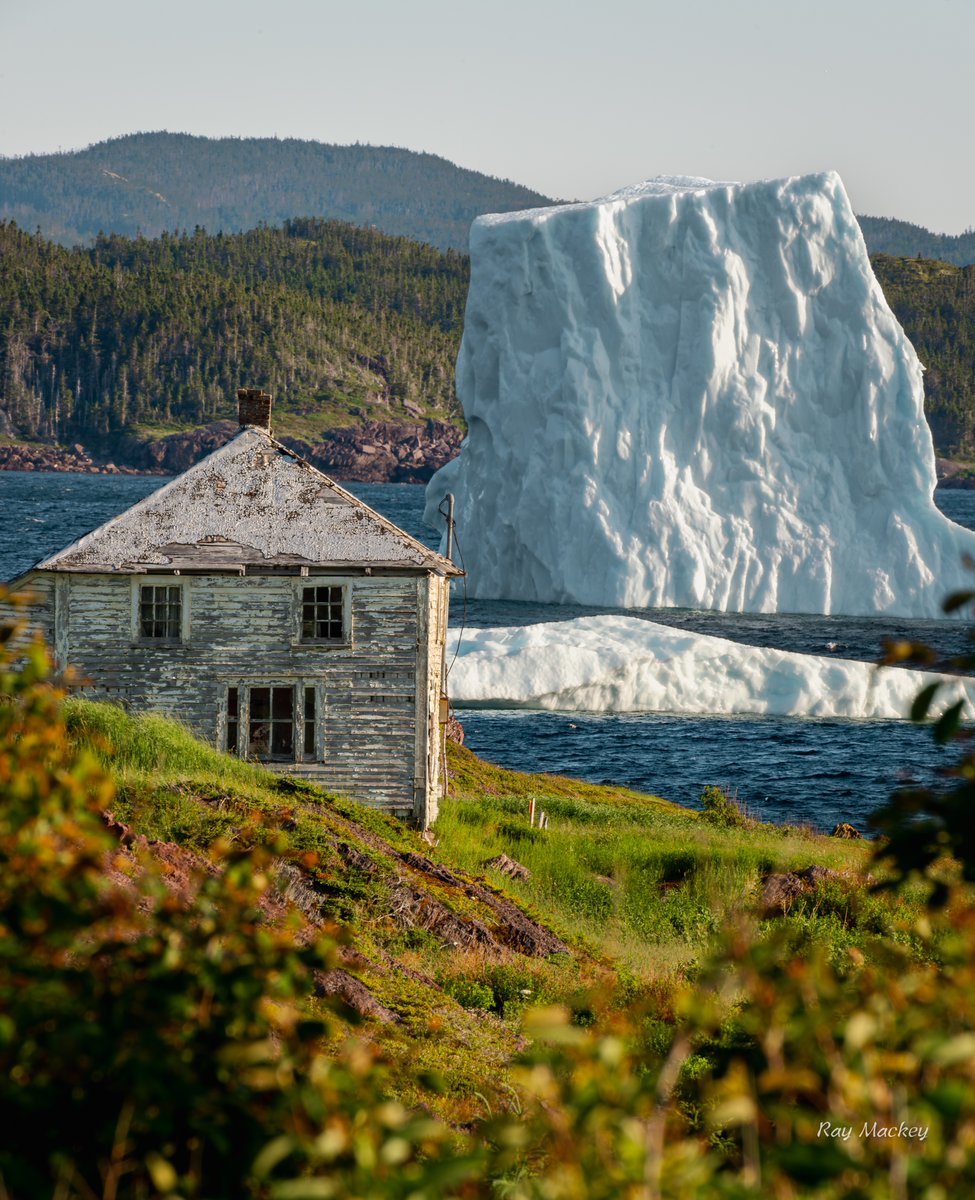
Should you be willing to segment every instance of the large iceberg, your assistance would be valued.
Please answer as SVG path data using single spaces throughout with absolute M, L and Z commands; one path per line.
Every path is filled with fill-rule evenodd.
M 935 616 L 945 592 L 965 584 L 961 555 L 975 552 L 975 536 L 945 519 L 934 506 L 935 458 L 924 415 L 921 366 L 872 273 L 862 236 L 839 176 L 829 173 L 740 185 L 681 177 L 654 180 L 593 202 L 478 218 L 471 231 L 472 276 L 457 375 L 469 432 L 459 457 L 436 474 L 428 489 L 428 518 L 447 491 L 455 492 L 458 533 L 472 596 L 618 607 L 670 606 L 738 611 Z
M 460 707 L 511 707 L 548 710 L 603 712 L 649 711 L 688 714 L 744 714 L 855 719 L 905 719 L 920 688 L 935 681 L 943 684 L 934 712 L 940 712 L 958 699 L 965 699 L 967 720 L 975 714 L 975 681 L 825 656 L 809 655 L 743 645 L 723 638 L 698 634 L 632 617 L 607 615 L 516 627 L 475 629 L 449 635 L 448 657 L 456 654 L 450 673 L 450 698 Z

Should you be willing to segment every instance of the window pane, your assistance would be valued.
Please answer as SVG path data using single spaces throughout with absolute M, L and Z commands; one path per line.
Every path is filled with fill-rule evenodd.
M 270 715 L 270 689 L 265 687 L 259 687 L 250 689 L 250 706 L 252 719 L 268 719 Z
M 304 604 L 302 608 L 302 639 L 312 639 L 315 635 L 315 608 L 314 604 Z M 305 589 L 306 593 L 310 589 Z
M 342 640 L 344 635 L 343 626 L 343 587 L 330 585 L 302 588 L 301 640 Z
M 271 754 L 276 755 L 284 755 L 289 757 L 293 755 L 293 725 L 291 721 L 273 721 L 272 726 L 272 735 Z
M 252 718 L 250 723 L 249 752 L 252 756 L 261 757 L 266 757 L 269 751 L 270 725 L 265 722 L 257 721 Z
M 316 692 L 314 687 L 306 687 L 304 695 L 304 719 L 303 752 L 306 757 L 313 757 L 315 753 L 316 713 Z
M 140 585 L 139 602 L 139 635 L 145 638 L 179 640 L 181 633 L 182 589 L 179 585 Z
M 294 712 L 294 689 L 290 687 L 286 688 L 277 687 L 272 690 L 272 717 L 276 720 L 286 719 L 292 721 Z
M 228 753 L 238 754 L 239 718 L 239 696 L 237 687 L 227 687 L 227 710 L 226 743 L 225 748 Z

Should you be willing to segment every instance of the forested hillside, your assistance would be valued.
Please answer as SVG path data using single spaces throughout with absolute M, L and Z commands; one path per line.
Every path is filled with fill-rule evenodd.
M 924 364 L 925 409 L 938 452 L 946 457 L 975 458 L 975 266 L 959 267 L 940 261 L 875 255 L 872 260 L 873 268 L 890 304 Z
M 454 390 L 454 366 L 461 336 L 470 265 L 463 255 L 340 223 L 303 219 L 232 235 L 195 233 L 151 239 L 102 236 L 89 248 L 67 248 L 0 222 L 0 434 L 21 441 L 77 442 L 126 462 L 119 436 L 128 435 L 129 445 L 234 417 L 238 386 L 261 386 L 275 394 L 275 432 L 314 445 L 329 431 L 373 422 L 371 436 L 396 440 L 396 429 L 376 432 L 375 423 L 461 422 Z M 877 255 L 873 267 L 925 367 L 926 407 L 938 450 L 945 457 L 975 457 L 975 267 Z M 346 478 L 360 477 L 352 450 L 345 448 Z
M 522 186 L 458 167 L 438 156 L 393 147 L 341 146 L 294 139 L 258 138 L 209 138 L 157 131 L 127 135 L 69 153 L 0 159 L 0 220 L 10 220 L 66 245 L 90 242 L 99 232 L 150 236 L 202 227 L 212 233 L 248 230 L 262 223 L 276 225 L 298 214 L 346 221 L 440 246 L 466 250 L 470 222 L 480 213 L 515 210 L 551 204 L 551 199 Z
M 276 430 L 298 437 L 319 434 L 323 426 L 346 425 L 360 418 L 447 417 L 456 411 L 453 376 L 468 282 L 468 262 L 462 255 L 336 223 L 294 219 L 280 229 L 259 228 L 243 234 L 164 236 L 154 240 L 100 237 L 91 249 L 66 249 L 8 223 L 0 225 L 0 374 L 6 433 L 21 439 L 96 442 L 112 432 L 137 427 L 150 436 L 235 416 L 235 388 L 252 384 L 269 389 L 276 397 Z
M 918 225 L 891 218 L 857 216 L 859 223 L 871 255 L 881 254 L 902 257 L 935 259 L 961 266 L 975 263 L 975 230 L 971 229 L 959 235 L 936 234 Z
M 466 250 L 470 223 L 476 215 L 550 205 L 552 199 L 521 185 L 458 167 L 440 157 L 401 148 L 363 145 L 342 146 L 295 139 L 259 138 L 209 138 L 167 131 L 125 135 L 76 151 L 0 159 L 0 217 L 66 245 L 89 243 L 101 232 L 150 237 L 202 227 L 211 232 L 240 232 L 263 223 L 277 225 L 299 213 L 366 226 L 447 248 Z M 859 220 L 870 254 L 933 258 L 963 266 L 975 262 L 975 230 L 955 236 L 933 233 L 922 227 L 895 218 L 859 216 Z

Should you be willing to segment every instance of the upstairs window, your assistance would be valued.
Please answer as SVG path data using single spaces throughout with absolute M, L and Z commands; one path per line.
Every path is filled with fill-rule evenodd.
M 301 642 L 314 642 L 341 641 L 346 637 L 344 612 L 345 608 L 345 590 L 342 586 L 326 585 L 322 586 L 302 587 L 301 592 Z
M 141 585 L 139 589 L 138 618 L 138 633 L 140 638 L 147 640 L 179 641 L 182 637 L 183 609 L 182 589 L 180 585 Z

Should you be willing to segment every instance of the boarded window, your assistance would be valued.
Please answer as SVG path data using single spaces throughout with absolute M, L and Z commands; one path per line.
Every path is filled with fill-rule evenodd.
M 339 641 L 344 639 L 344 628 L 343 619 L 344 605 L 343 586 L 325 586 L 303 587 L 302 594 L 301 640 L 305 642 L 318 641 Z
M 180 640 L 182 628 L 182 588 L 178 585 L 144 585 L 140 587 L 139 612 L 139 631 L 143 639 Z

